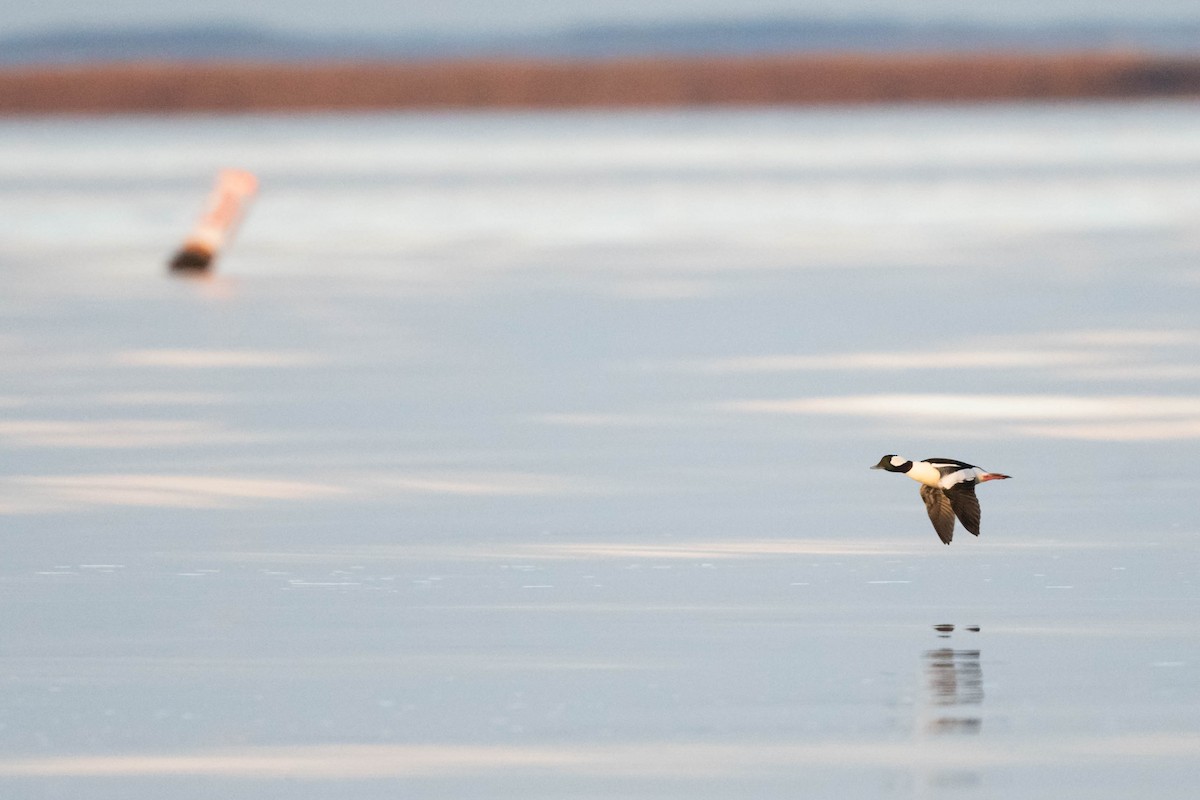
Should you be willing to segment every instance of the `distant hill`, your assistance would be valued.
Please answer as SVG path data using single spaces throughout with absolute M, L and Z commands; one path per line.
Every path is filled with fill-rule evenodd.
M 944 23 L 919 25 L 900 21 L 836 21 L 821 19 L 782 18 L 770 20 L 583 27 L 536 35 L 481 36 L 438 36 L 416 35 L 378 36 L 296 35 L 263 28 L 233 25 L 100 30 L 69 29 L 0 37 L 0 64 L 9 66 L 108 62 L 172 61 L 289 61 L 519 57 L 580 59 L 664 56 L 755 55 L 844 51 L 887 53 L 942 51 L 979 52 L 985 51 L 1128 50 L 1161 54 L 1200 54 L 1200 25 L 1101 24 L 1095 23 L 1014 26 Z
M 652 26 L 607 26 L 568 30 L 535 43 L 555 55 L 620 56 L 647 54 L 702 55 L 756 55 L 778 53 L 849 51 L 882 53 L 954 51 L 1022 50 L 1026 51 L 1135 49 L 1147 52 L 1180 54 L 1200 52 L 1200 27 L 1124 26 L 1079 23 L 1031 26 L 942 23 L 917 24 L 901 21 L 851 21 L 782 18 L 752 22 L 667 24 Z

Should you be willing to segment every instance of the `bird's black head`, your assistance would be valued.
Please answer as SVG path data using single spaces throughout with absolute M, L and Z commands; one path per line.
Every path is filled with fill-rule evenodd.
M 889 454 L 883 456 L 878 463 L 870 469 L 883 469 L 887 471 L 905 473 L 912 467 L 912 462 L 894 454 Z

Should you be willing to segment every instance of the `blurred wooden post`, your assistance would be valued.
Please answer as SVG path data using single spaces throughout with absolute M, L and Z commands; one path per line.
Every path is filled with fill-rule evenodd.
M 220 171 L 204 212 L 180 249 L 170 261 L 171 271 L 204 271 L 208 269 L 218 254 L 231 238 L 257 188 L 258 180 L 253 174 L 244 170 L 226 169 Z

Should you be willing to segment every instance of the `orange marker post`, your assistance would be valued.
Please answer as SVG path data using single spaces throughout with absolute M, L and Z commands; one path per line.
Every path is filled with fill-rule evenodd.
M 220 171 L 205 211 L 180 249 L 170 261 L 170 270 L 179 272 L 208 270 L 217 255 L 229 241 L 257 189 L 258 181 L 252 173 L 242 170 L 226 169 Z

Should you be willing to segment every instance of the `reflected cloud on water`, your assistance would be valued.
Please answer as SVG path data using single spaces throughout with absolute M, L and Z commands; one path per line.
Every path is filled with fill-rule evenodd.
M 1098 396 L 1018 394 L 868 394 L 771 401 L 743 401 L 730 404 L 731 410 L 789 413 L 836 414 L 855 416 L 956 418 L 1001 421 L 1032 420 L 1088 420 L 1193 417 L 1200 414 L 1200 398 L 1151 395 Z
M 982 337 L 961 342 L 962 347 L 899 351 L 786 354 L 763 354 L 676 362 L 668 366 L 676 371 L 723 374 L 823 371 L 885 372 L 915 370 L 1050 370 L 1086 380 L 1141 379 L 1153 373 L 1162 377 L 1195 378 L 1199 373 L 1195 365 L 1196 350 L 1200 349 L 1200 331 L 1193 329 L 1109 329 L 1050 332 L 1033 335 Z
M 0 442 L 8 447 L 87 448 L 142 448 L 223 443 L 247 443 L 268 440 L 268 435 L 229 431 L 222 426 L 195 420 L 118 419 L 81 421 L 80 420 L 0 420 Z
M 859 352 L 822 355 L 768 355 L 690 362 L 681 366 L 686 369 L 704 373 L 723 374 L 807 371 L 904 371 L 918 369 L 996 369 L 1045 368 L 1098 363 L 1104 360 L 1099 354 L 1051 350 L 1012 350 L 968 351 Z
M 325 360 L 317 354 L 304 351 L 294 351 L 239 349 L 223 350 L 190 349 L 145 349 L 121 351 L 113 356 L 114 364 L 122 366 L 176 368 L 185 369 L 246 368 L 285 368 L 306 367 L 321 364 Z
M 902 425 L 910 434 L 915 424 L 934 424 L 937 431 L 986 423 L 993 435 L 1068 440 L 1128 442 L 1200 438 L 1200 399 L 1193 393 L 1180 393 L 1180 384 L 1200 379 L 1200 330 L 1191 328 L 1135 329 L 1079 329 L 1075 330 L 965 338 L 953 346 L 911 350 L 861 350 L 797 353 L 761 352 L 711 358 L 624 362 L 623 369 L 641 374 L 663 373 L 724 380 L 741 376 L 780 376 L 812 374 L 856 375 L 876 383 L 888 376 L 913 372 L 964 373 L 1016 381 L 1011 392 L 887 392 L 751 397 L 701 405 L 702 411 L 751 415 L 764 414 L 873 420 L 882 425 Z M 645 422 L 646 415 L 635 412 L 623 415 L 548 414 L 543 421 L 559 424 L 618 426 Z M 1080 390 L 1069 393 L 1036 391 L 1032 380 L 1071 380 Z M 1090 385 L 1104 386 L 1101 394 L 1086 390 Z M 1133 391 L 1120 391 L 1121 384 L 1137 386 Z
M 613 490 L 570 477 L 552 474 L 500 471 L 457 471 L 453 472 L 427 472 L 407 474 L 384 474 L 365 477 L 363 484 L 388 494 L 446 495 L 469 496 L 515 496 L 603 494 Z
M 564 475 L 487 470 L 452 471 L 431 470 L 411 473 L 372 472 L 327 474 L 317 479 L 295 474 L 231 475 L 144 473 L 97 473 L 66 475 L 20 475 L 0 478 L 0 515 L 80 511 L 98 507 L 150 507 L 192 509 L 232 508 L 273 501 L 317 503 L 351 499 L 355 502 L 392 502 L 398 498 L 586 496 L 619 492 L 619 486 Z M 91 447 L 156 446 L 194 444 L 184 433 L 195 434 L 190 428 L 152 428 L 137 435 L 118 426 L 106 436 L 87 428 L 82 430 L 32 427 L 18 443 L 28 446 Z M 217 440 L 242 441 L 236 434 L 207 436 L 207 443 Z M 14 435 L 0 426 L 0 443 Z
M 1022 436 L 1110 441 L 1129 441 L 1200 437 L 1200 398 L 1189 396 L 1151 395 L 1119 395 L 1097 396 L 1053 394 L 868 394 L 771 400 L 746 400 L 720 404 L 717 408 L 729 412 L 870 418 L 909 425 L 914 421 L 936 422 L 944 426 L 948 422 L 990 422 L 996 431 Z
M 170 508 L 225 508 L 243 505 L 247 502 L 268 500 L 283 501 L 318 498 L 345 493 L 342 488 L 314 482 L 238 477 L 215 477 L 200 475 L 127 474 L 87 474 L 60 476 L 17 477 L 0 482 L 0 514 L 29 514 L 82 510 L 105 506 L 124 506 Z
M 1103 738 L 1082 736 L 1048 744 L 1014 744 L 984 753 L 975 744 L 955 746 L 948 740 L 935 746 L 914 746 L 901 742 L 794 742 L 766 744 L 731 742 L 664 742 L 652 740 L 606 744 L 357 744 L 268 746 L 254 745 L 223 749 L 199 749 L 172 753 L 136 752 L 108 755 L 14 756 L 0 760 L 0 777 L 118 777 L 181 776 L 246 779 L 351 780 L 477 775 L 495 781 L 560 777 L 603 779 L 619 778 L 689 780 L 752 780 L 766 770 L 780 771 L 803 767 L 857 771 L 865 767 L 883 770 L 932 769 L 931 784 L 942 787 L 960 787 L 980 782 L 975 768 L 1008 769 L 1033 766 L 1094 765 L 1098 758 L 1186 762 L 1200 754 L 1200 739 L 1194 736 L 1142 734 Z

